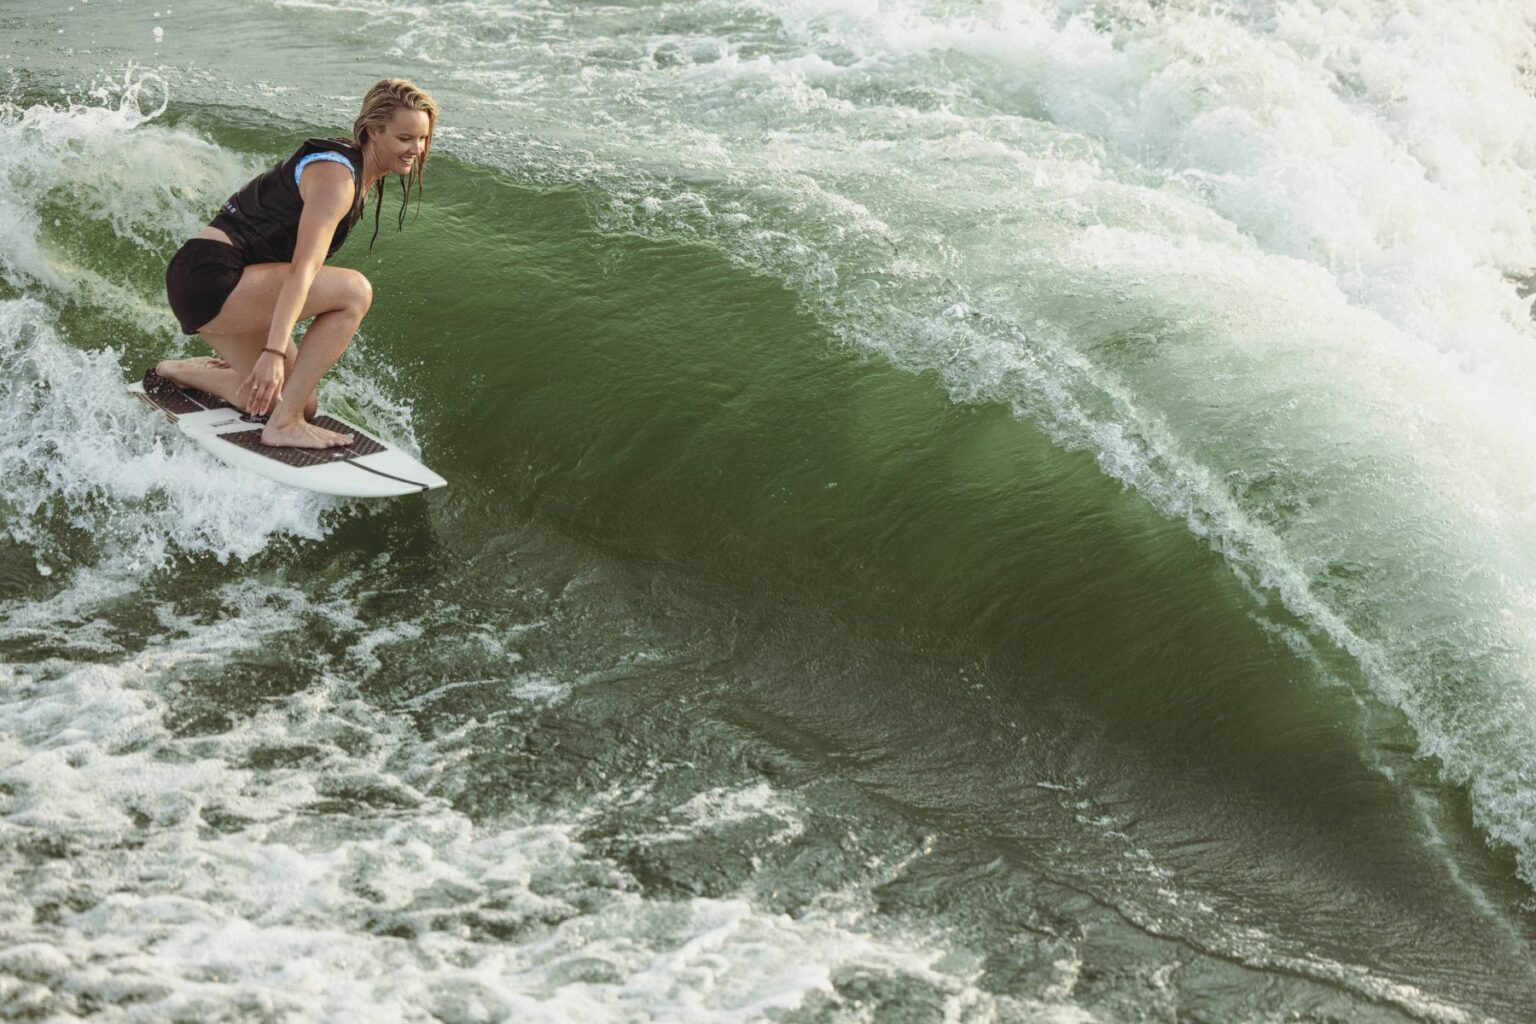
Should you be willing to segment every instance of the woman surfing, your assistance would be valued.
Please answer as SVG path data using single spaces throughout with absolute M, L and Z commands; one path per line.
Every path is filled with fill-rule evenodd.
M 361 215 L 365 195 L 375 191 L 375 239 L 386 175 L 399 174 L 402 185 L 401 225 L 413 184 L 418 196 L 439 110 L 429 95 L 407 79 L 385 79 L 368 90 L 349 139 L 308 139 L 290 156 L 252 180 L 227 200 L 207 226 L 178 250 L 167 268 L 167 298 L 184 334 L 198 334 L 219 357 L 163 360 L 154 372 L 180 385 L 209 392 L 256 416 L 268 416 L 260 442 L 275 447 L 326 448 L 352 443 L 352 435 L 326 430 L 308 421 L 315 413 L 317 384 L 346 348 L 371 304 L 372 286 L 359 271 L 323 265 L 338 250 Z M 296 352 L 291 338 L 296 322 L 314 318 Z

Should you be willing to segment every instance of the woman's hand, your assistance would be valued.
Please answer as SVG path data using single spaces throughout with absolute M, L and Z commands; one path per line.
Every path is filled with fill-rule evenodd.
M 252 371 L 242 383 L 237 394 L 248 392 L 247 412 L 252 415 L 268 415 L 280 399 L 286 375 L 287 364 L 285 359 L 271 351 L 264 351 L 258 359 Z

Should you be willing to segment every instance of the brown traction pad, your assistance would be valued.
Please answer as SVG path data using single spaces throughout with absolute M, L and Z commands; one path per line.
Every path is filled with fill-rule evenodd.
M 193 388 L 183 387 L 160 375 L 152 367 L 146 371 L 142 381 L 145 396 L 157 407 L 174 415 L 180 415 L 218 408 L 233 408 L 229 403 L 215 395 Z
M 333 431 L 352 434 L 355 439 L 351 445 L 326 449 L 314 449 L 268 446 L 261 443 L 262 428 L 218 434 L 220 438 L 239 447 L 262 455 L 284 464 L 301 468 L 350 460 L 386 450 L 385 446 L 358 430 L 328 416 L 320 415 L 312 421 L 316 426 Z

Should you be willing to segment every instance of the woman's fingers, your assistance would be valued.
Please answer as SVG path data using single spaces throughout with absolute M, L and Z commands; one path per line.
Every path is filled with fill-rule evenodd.
M 280 371 L 270 376 L 259 376 L 258 371 L 254 370 L 240 385 L 237 394 L 249 391 L 249 397 L 246 404 L 246 411 L 252 415 L 265 415 L 270 412 L 280 398 L 284 374 Z

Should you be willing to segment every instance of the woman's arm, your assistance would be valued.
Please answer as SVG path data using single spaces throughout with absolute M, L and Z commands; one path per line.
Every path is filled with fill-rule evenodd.
M 295 250 L 288 274 L 280 289 L 263 351 L 240 390 L 250 390 L 249 412 L 255 415 L 266 415 L 277 404 L 286 374 L 285 353 L 314 279 L 323 264 L 336 227 L 351 211 L 355 190 L 352 174 L 348 168 L 333 161 L 317 161 L 305 168 L 301 176 L 299 186 L 304 203 L 299 222 Z

